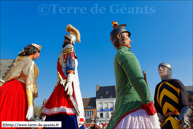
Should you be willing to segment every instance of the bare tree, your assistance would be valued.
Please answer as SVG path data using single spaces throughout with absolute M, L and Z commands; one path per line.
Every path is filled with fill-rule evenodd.
M 34 106 L 34 115 L 35 119 L 37 116 L 39 118 L 41 112 L 40 111 L 41 106 Z

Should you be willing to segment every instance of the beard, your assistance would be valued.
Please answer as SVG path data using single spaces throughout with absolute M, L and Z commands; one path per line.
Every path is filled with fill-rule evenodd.
M 70 44 L 70 42 L 63 42 L 65 43 L 61 46 L 64 48 L 67 44 Z

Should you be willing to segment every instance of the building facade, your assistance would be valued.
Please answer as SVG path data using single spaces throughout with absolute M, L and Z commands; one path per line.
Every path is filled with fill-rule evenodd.
M 186 86 L 185 85 L 186 89 L 188 96 L 187 94 L 188 102 L 188 106 L 193 109 L 193 86 Z
M 116 87 L 114 86 L 105 86 L 101 87 L 98 85 L 96 85 L 96 104 L 97 116 L 98 120 L 96 120 L 100 123 L 108 123 L 111 118 L 111 116 L 112 116 L 115 105 L 116 99 Z
M 83 98 L 82 101 L 83 99 L 84 111 L 85 122 L 88 123 L 94 123 L 94 121 L 95 121 L 97 116 L 96 105 L 96 98 L 95 97 L 93 98 Z

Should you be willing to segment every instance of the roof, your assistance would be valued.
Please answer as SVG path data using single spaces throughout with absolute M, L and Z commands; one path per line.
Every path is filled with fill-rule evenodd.
M 115 85 L 113 86 L 100 86 L 100 88 L 97 84 L 96 98 L 96 99 L 109 98 L 116 98 L 116 86 Z
M 0 77 L 2 80 L 11 66 L 12 66 L 14 59 L 0 59 Z
M 84 108 L 96 108 L 96 98 L 95 97 L 93 98 L 84 98 L 82 99 L 83 101 Z
M 188 91 L 193 91 L 193 86 L 185 86 L 187 92 Z

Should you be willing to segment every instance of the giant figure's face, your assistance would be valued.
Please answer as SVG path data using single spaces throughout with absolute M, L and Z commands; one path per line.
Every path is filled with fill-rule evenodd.
M 64 43 L 69 43 L 70 41 L 70 39 L 66 37 L 65 38 Z
M 64 43 L 62 47 L 64 48 L 66 45 L 70 43 L 70 39 L 66 37 L 65 36 L 65 40 L 62 42 Z
M 37 53 L 33 54 L 33 59 L 36 60 L 37 60 L 40 55 L 40 52 L 35 52 Z
M 165 76 L 166 75 L 165 66 L 160 66 L 158 69 L 160 77 L 163 79 Z
M 131 45 L 130 45 L 132 41 L 131 40 L 129 37 L 129 34 L 125 32 L 126 33 L 123 33 L 125 41 L 125 45 L 130 48 L 131 48 Z
M 123 35 L 121 36 L 120 32 L 117 36 L 118 39 L 119 39 L 119 47 L 121 47 L 121 46 L 126 46 L 126 47 L 131 48 L 131 43 L 132 42 L 131 39 L 129 38 L 129 34 L 127 32 L 122 33 Z M 123 43 L 123 40 L 124 40 L 124 43 Z M 122 37 L 123 36 L 123 37 Z M 124 39 L 123 38 L 124 38 Z

